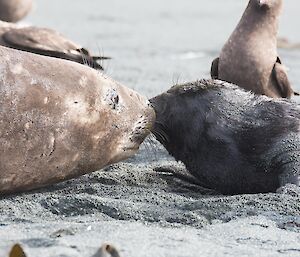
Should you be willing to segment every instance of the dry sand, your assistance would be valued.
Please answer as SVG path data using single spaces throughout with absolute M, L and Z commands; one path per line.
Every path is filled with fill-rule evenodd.
M 112 242 L 120 251 L 121 257 L 168 256 L 172 257 L 183 256 L 207 257 L 216 256 L 300 256 L 300 190 L 294 187 L 284 194 L 266 194 L 225 197 L 188 183 L 179 180 L 171 174 L 154 172 L 154 168 L 163 165 L 179 166 L 157 144 L 147 142 L 135 158 L 83 177 L 52 186 L 41 190 L 0 199 L 0 257 L 6 257 L 6 253 L 13 243 L 18 242 L 22 244 L 29 257 L 91 257 L 103 242 Z M 211 61 L 215 58 L 237 22 L 247 1 L 228 0 L 224 1 L 216 0 L 163 0 L 144 1 L 136 0 L 88 0 L 89 4 L 73 0 L 38 0 L 36 11 L 29 16 L 26 22 L 39 26 L 50 27 L 57 30 L 83 45 L 112 57 L 112 61 L 103 63 L 107 73 L 115 79 L 149 97 L 153 96 L 169 88 L 173 82 L 191 81 L 208 76 Z M 280 35 L 289 39 L 293 42 L 300 42 L 297 24 L 300 1 L 285 0 L 286 7 L 281 21 Z M 300 90 L 300 51 L 281 50 L 280 55 L 285 64 L 290 68 L 289 75 L 294 87 Z

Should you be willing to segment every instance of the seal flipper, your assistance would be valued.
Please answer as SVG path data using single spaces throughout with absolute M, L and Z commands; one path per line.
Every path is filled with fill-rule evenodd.
M 279 179 L 279 187 L 276 192 L 280 192 L 283 191 L 283 187 L 284 188 L 289 185 L 289 184 L 298 186 L 300 191 L 300 151 L 293 149 L 286 153 L 281 155 L 279 165 L 280 165 L 279 172 L 280 172 Z
M 218 72 L 219 60 L 219 56 L 218 58 L 214 59 L 211 65 L 211 78 L 214 79 L 218 79 Z
M 298 93 L 294 93 L 290 83 L 286 72 L 284 66 L 283 66 L 279 57 L 278 56 L 275 64 L 273 68 L 272 75 L 276 83 L 278 91 L 280 92 L 280 96 L 284 98 L 291 98 L 291 97 L 293 94 L 298 95 Z
M 291 159 L 290 163 L 287 163 L 284 167 L 279 178 L 280 187 L 283 187 L 287 185 L 288 184 L 292 184 L 300 187 L 300 165 L 299 161 L 294 161 L 293 159 L 297 158 L 298 160 L 300 157 L 300 155 L 295 153 L 291 155 Z
M 197 178 L 187 170 L 172 166 L 158 166 L 160 167 L 155 167 L 153 170 L 158 173 L 163 174 L 163 173 L 168 174 L 174 178 L 172 179 L 178 179 L 178 180 L 187 184 L 196 186 L 202 194 L 219 195 L 217 194 L 221 194 L 215 190 L 210 188 L 208 184 L 203 183 Z
M 15 49 L 30 52 L 37 54 L 68 60 L 76 62 L 83 64 L 87 64 L 92 67 L 96 69 L 103 69 L 101 65 L 97 61 L 104 58 L 96 56 L 92 56 L 86 49 L 82 48 L 71 41 L 65 38 L 61 35 L 55 31 L 50 29 L 33 27 L 27 27 L 21 28 L 11 29 L 2 35 L 3 40 L 7 46 Z

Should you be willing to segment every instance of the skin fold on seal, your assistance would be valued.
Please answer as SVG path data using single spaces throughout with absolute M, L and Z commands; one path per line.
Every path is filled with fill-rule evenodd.
M 256 95 L 229 83 L 216 80 L 203 80 L 173 87 L 168 91 L 149 100 L 156 111 L 156 121 L 152 131 L 155 136 L 164 146 L 172 156 L 184 163 L 187 169 L 204 187 L 213 189 L 224 194 L 259 193 L 264 192 L 274 192 L 288 184 L 300 185 L 300 106 L 287 100 L 281 99 L 276 100 L 265 96 Z
M 257 94 L 263 94 L 275 98 L 283 97 L 290 98 L 294 92 L 291 87 L 285 68 L 282 64 L 277 52 L 277 37 L 279 17 L 282 9 L 283 0 L 250 0 L 246 9 L 239 23 L 222 49 L 219 57 L 213 61 L 211 68 L 211 78 L 218 79 L 233 83 L 247 90 L 249 90 Z
M 73 62 L 41 56 L 0 46 L 0 145 L 0 194 L 4 194 L 29 190 L 65 180 L 98 170 L 105 166 L 127 158 L 134 154 L 144 139 L 149 133 L 155 117 L 154 111 L 150 106 L 148 100 L 134 91 L 123 86 L 93 69 Z
M 15 49 L 34 53 L 46 56 L 69 60 L 72 61 L 87 65 L 95 69 L 104 70 L 100 63 L 103 59 L 110 59 L 109 57 L 99 56 L 92 55 L 88 50 L 66 38 L 62 35 L 55 31 L 51 29 L 31 26 L 21 26 L 11 23 L 0 21 L 0 45 L 8 47 Z
M 32 8 L 32 0 L 0 0 L 0 20 L 6 21 L 9 22 L 16 22 L 20 20 L 26 16 L 29 13 Z

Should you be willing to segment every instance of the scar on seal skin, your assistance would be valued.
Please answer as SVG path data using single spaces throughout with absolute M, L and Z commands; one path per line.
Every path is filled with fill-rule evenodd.
M 200 181 L 202 186 L 227 194 L 275 192 L 279 188 L 289 184 L 300 185 L 300 106 L 285 99 L 274 99 L 264 96 L 255 95 L 232 84 L 216 80 L 201 80 L 197 82 L 174 86 L 166 92 L 149 100 L 156 111 L 156 121 L 152 131 L 155 136 L 165 147 L 171 155 L 185 164 L 188 171 Z
M 139 94 L 91 68 L 73 62 L 37 55 L 0 46 L 0 144 L 0 195 L 26 191 L 59 182 L 98 170 L 108 165 L 125 159 L 136 153 L 140 145 L 148 134 L 154 122 L 155 114 L 148 100 Z
M 11 23 L 0 21 L 0 45 L 15 49 L 29 52 L 41 55 L 63 59 L 87 65 L 92 68 L 102 70 L 101 61 L 106 59 L 110 59 L 110 57 L 98 56 L 92 55 L 89 51 L 78 44 L 68 39 L 54 30 L 47 28 L 43 28 L 32 26 L 22 26 Z

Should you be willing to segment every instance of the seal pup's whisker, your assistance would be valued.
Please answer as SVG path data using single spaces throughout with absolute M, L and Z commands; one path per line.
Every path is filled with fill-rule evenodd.
M 158 123 L 154 123 L 158 125 L 157 127 L 156 125 L 152 132 L 156 138 L 158 138 L 161 143 L 164 144 L 168 142 L 169 140 L 167 135 L 164 130 L 161 129 L 161 127 L 159 127 Z
M 180 82 L 181 78 L 181 74 L 176 74 L 176 77 L 175 74 L 173 74 L 172 79 L 172 85 L 178 85 Z

